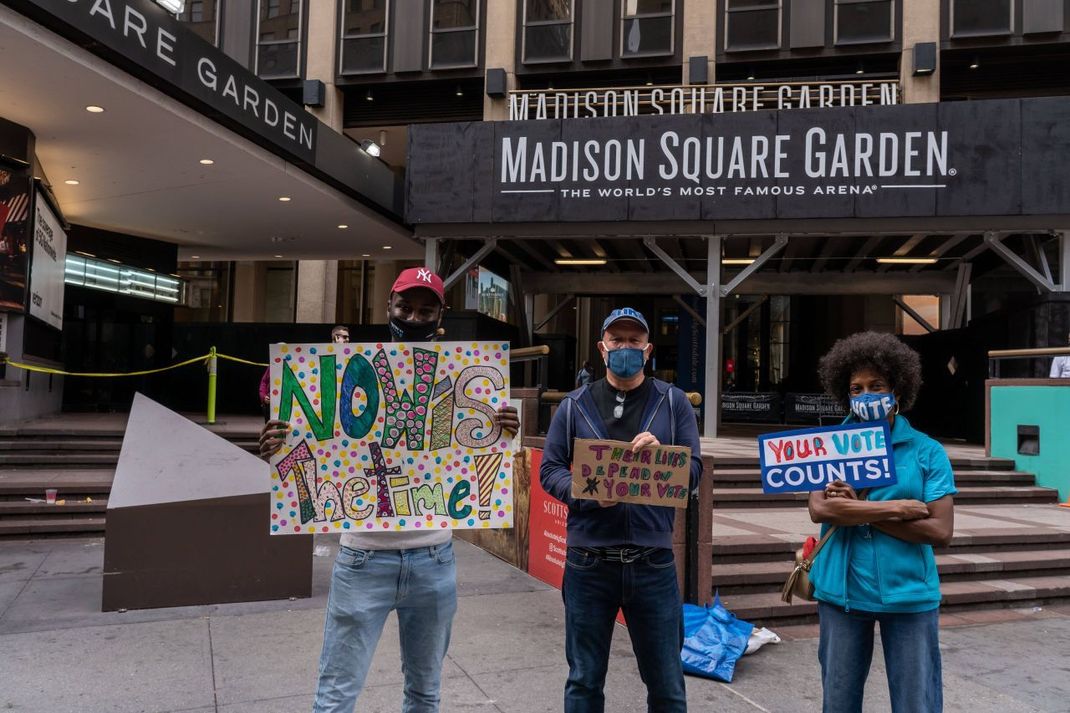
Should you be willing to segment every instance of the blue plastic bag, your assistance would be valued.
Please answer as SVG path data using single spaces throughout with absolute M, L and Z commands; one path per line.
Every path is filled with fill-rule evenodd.
M 736 663 L 745 651 L 754 628 L 752 624 L 738 619 L 720 603 L 719 596 L 715 596 L 714 604 L 704 607 L 688 604 L 683 604 L 684 644 L 681 653 L 684 673 L 731 683 Z

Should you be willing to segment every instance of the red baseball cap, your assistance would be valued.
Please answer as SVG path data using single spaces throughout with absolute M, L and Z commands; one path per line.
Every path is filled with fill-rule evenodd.
M 430 269 L 421 267 L 422 268 L 409 268 L 402 271 L 392 286 L 392 292 L 399 293 L 416 288 L 430 289 L 438 298 L 441 304 L 445 304 L 445 298 L 444 285 L 442 279 Z

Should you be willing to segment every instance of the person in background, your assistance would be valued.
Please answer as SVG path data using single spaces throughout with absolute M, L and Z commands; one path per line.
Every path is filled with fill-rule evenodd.
M 581 368 L 577 374 L 575 382 L 577 388 L 587 385 L 592 380 L 593 372 L 589 361 L 585 360 L 582 365 Z
M 539 476 L 545 490 L 568 506 L 566 562 L 562 593 L 565 606 L 565 642 L 569 672 L 564 692 L 564 713 L 601 713 L 605 706 L 604 688 L 617 612 L 622 608 L 641 677 L 646 686 L 648 711 L 660 713 L 681 713 L 687 708 L 681 656 L 683 641 L 682 607 L 672 547 L 674 508 L 577 499 L 571 496 L 573 443 L 576 438 L 626 441 L 634 452 L 660 444 L 689 446 L 691 450 L 690 485 L 693 493 L 703 472 L 696 416 L 682 390 L 643 373 L 653 350 L 645 317 L 635 309 L 615 309 L 604 321 L 598 347 L 607 367 L 606 378 L 589 383 L 568 394 L 555 413 L 547 435 Z
M 1050 372 L 1050 378 L 1070 378 L 1070 356 L 1064 355 L 1062 356 L 1056 356 L 1053 360 Z M 1068 337 L 1068 343 L 1070 343 L 1070 337 Z
M 270 420 L 270 367 L 265 370 L 260 381 L 259 390 L 259 400 L 265 421 Z M 344 344 L 350 342 L 349 328 L 343 325 L 337 325 L 331 329 L 331 341 L 334 343 L 340 343 Z
M 456 568 L 450 530 L 362 533 L 343 533 L 331 580 L 317 687 L 313 709 L 315 713 L 351 713 L 362 690 L 387 617 L 393 611 L 397 612 L 404 684 L 403 713 L 435 713 L 439 710 L 441 670 L 450 639 L 452 621 L 457 607 Z M 412 268 L 402 271 L 392 287 L 388 304 L 388 324 L 394 342 L 423 342 L 436 340 L 445 310 L 445 292 L 442 279 L 427 268 Z M 264 426 L 260 436 L 260 457 L 268 459 L 282 448 L 289 425 L 273 419 Z M 503 404 L 495 415 L 495 422 L 511 437 L 520 429 L 517 408 Z M 347 329 L 343 341 L 349 342 Z
M 933 547 L 950 544 L 954 528 L 953 496 L 956 492 L 951 465 L 942 445 L 914 428 L 900 412 L 912 407 L 921 387 L 921 363 L 918 354 L 892 335 L 866 331 L 838 341 L 819 363 L 819 374 L 825 389 L 850 411 L 847 423 L 888 421 L 898 483 L 857 493 L 849 484 L 838 480 L 808 497 L 812 522 L 821 523 L 823 535 L 831 525 L 838 528 L 814 561 L 810 574 L 819 608 L 820 626 L 818 655 L 821 672 L 825 713 L 860 713 L 873 652 L 875 625 L 879 625 L 893 713 L 939 713 L 942 709 L 942 680 L 938 630 L 941 595 Z

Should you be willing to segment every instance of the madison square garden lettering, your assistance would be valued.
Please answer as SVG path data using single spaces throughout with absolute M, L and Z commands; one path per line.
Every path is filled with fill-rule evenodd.
M 794 179 L 789 156 L 801 154 L 803 176 L 831 183 L 815 185 L 814 192 L 874 193 L 879 187 L 854 183 L 855 179 L 921 178 L 942 180 L 958 171 L 948 165 L 948 131 L 932 131 L 831 133 L 818 125 L 808 128 L 801 137 L 790 134 L 739 136 L 694 136 L 666 130 L 649 143 L 646 138 L 558 141 L 529 140 L 528 136 L 501 137 L 499 179 L 502 190 L 569 185 L 561 190 L 563 196 L 600 198 L 665 195 L 755 195 L 802 195 L 807 187 L 793 184 L 746 187 L 733 192 L 723 181 L 767 179 Z M 656 183 L 679 180 L 686 183 L 673 189 Z M 850 181 L 850 185 L 836 185 L 836 181 Z
M 1070 212 L 1070 186 L 1062 158 L 1070 148 L 1070 97 L 705 113 L 416 125 L 410 129 L 406 219 L 412 224 L 643 221 L 774 220 L 845 218 L 1065 215 Z
M 512 444 L 493 417 L 509 394 L 509 343 L 446 342 L 438 343 L 331 344 L 271 345 L 271 407 L 273 416 L 291 424 L 284 447 L 271 460 L 272 495 L 271 532 L 277 534 L 324 532 L 491 528 L 512 527 Z

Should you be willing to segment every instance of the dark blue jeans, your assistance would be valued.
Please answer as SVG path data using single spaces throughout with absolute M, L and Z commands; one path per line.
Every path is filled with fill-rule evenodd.
M 607 671 L 617 609 L 623 610 L 641 678 L 647 687 L 648 710 L 652 713 L 686 713 L 686 697 L 680 653 L 683 641 L 682 608 L 672 550 L 661 549 L 633 563 L 608 562 L 573 548 L 568 548 L 562 593 L 566 612 L 566 655 L 570 670 L 564 697 L 564 713 L 603 713 L 605 702 L 603 690 Z
M 874 644 L 874 625 L 879 622 L 892 709 L 892 713 L 940 713 L 942 709 L 942 677 L 938 635 L 939 609 L 924 612 L 895 614 L 855 611 L 845 612 L 841 607 L 819 602 L 820 630 L 819 655 L 822 671 L 824 713 L 861 713 L 865 683 L 870 669 Z

